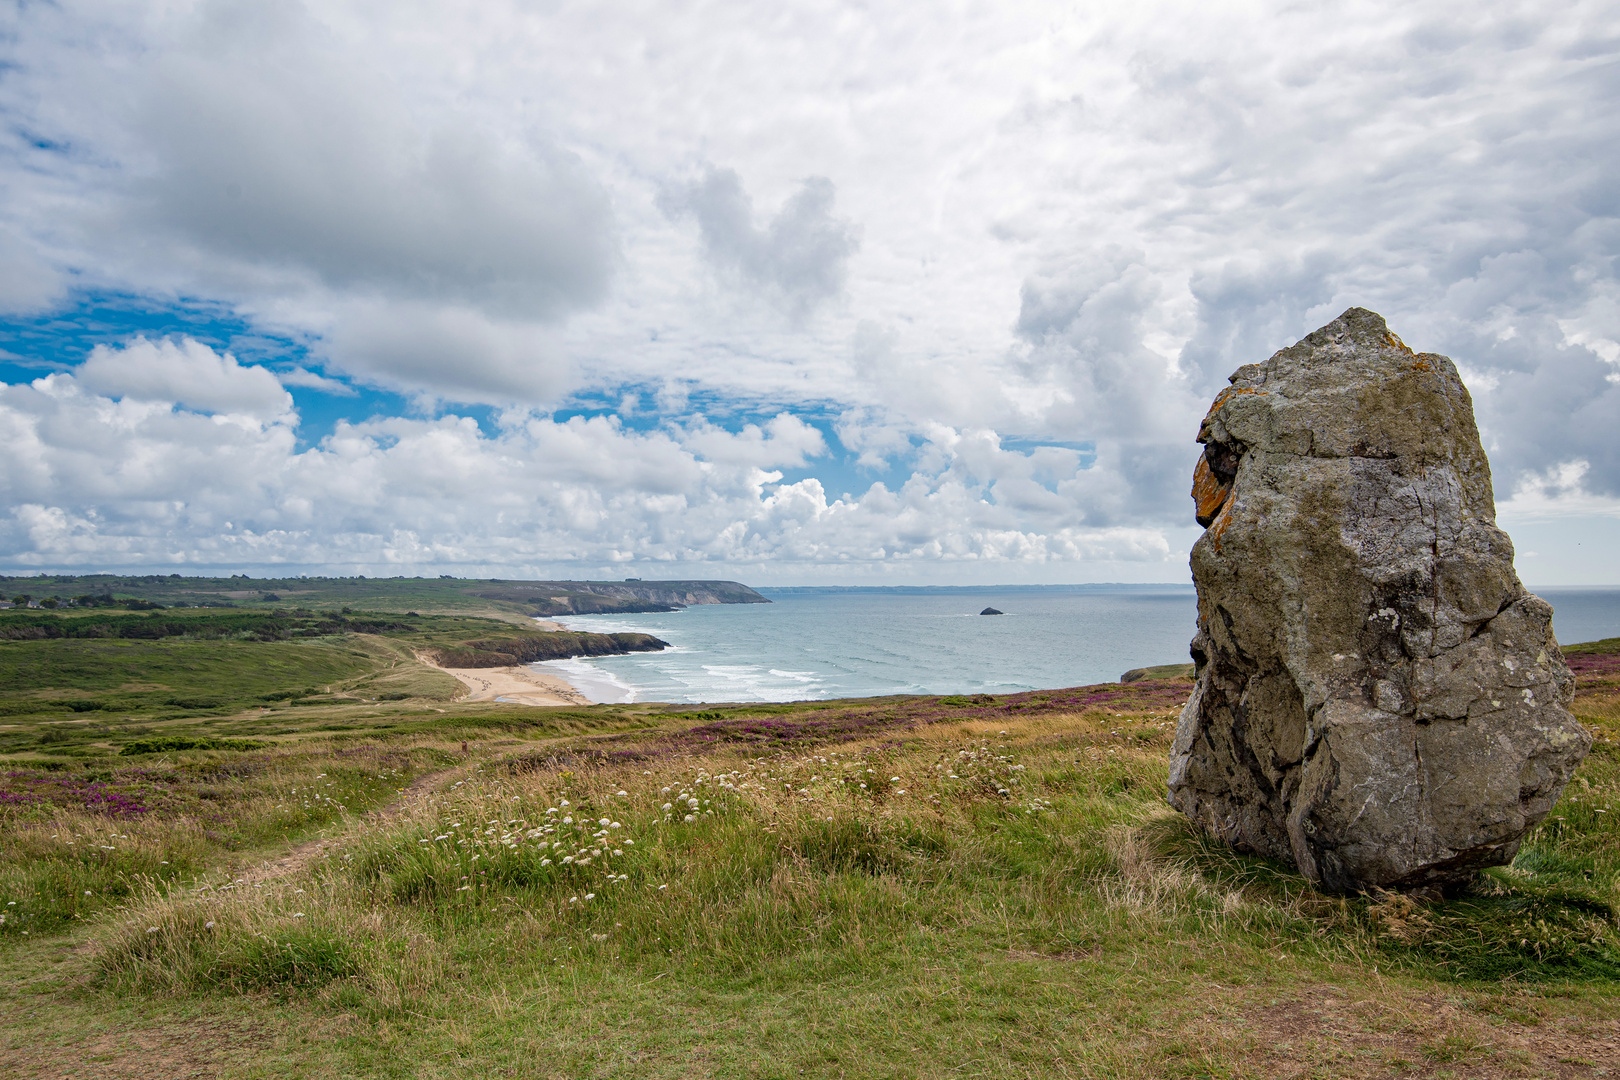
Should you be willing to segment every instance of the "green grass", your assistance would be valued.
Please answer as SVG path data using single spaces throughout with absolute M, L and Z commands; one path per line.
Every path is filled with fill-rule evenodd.
M 452 676 L 421 663 L 420 655 L 443 654 L 481 664 L 488 644 L 518 651 L 556 649 L 589 637 L 582 648 L 601 648 L 601 635 L 549 634 L 479 617 L 446 615 L 395 617 L 356 613 L 332 615 L 294 611 L 250 613 L 191 610 L 132 614 L 0 612 L 0 754 L 59 761 L 89 761 L 153 739 L 209 740 L 331 731 L 382 733 L 453 714 L 455 722 L 434 730 L 486 731 L 523 726 L 536 718 L 533 709 L 487 703 L 477 706 L 454 702 L 465 690 Z M 599 726 L 615 727 L 610 717 L 596 717 Z M 503 653 L 495 660 L 517 662 Z
M 750 707 L 428 710 L 412 702 L 317 704 L 187 721 L 219 738 L 267 738 L 266 749 L 177 748 L 152 757 L 67 759 L 61 769 L 21 768 L 44 798 L 0 808 L 0 1018 L 0 1072 L 37 1076 L 115 1042 L 121 1069 L 167 1075 L 210 1069 L 239 1076 L 1132 1076 L 1157 1077 L 1566 1075 L 1573 1061 L 1600 1061 L 1618 1036 L 1620 827 L 1611 819 L 1620 781 L 1616 695 L 1578 699 L 1599 742 L 1564 797 L 1514 861 L 1447 901 L 1319 895 L 1289 867 L 1215 845 L 1163 805 L 1164 762 L 1174 722 L 1154 689 Z M 254 869 L 316 836 L 329 843 L 281 873 Z M 373 813 L 428 771 L 434 782 L 385 817 Z M 84 808 L 92 783 L 105 799 Z

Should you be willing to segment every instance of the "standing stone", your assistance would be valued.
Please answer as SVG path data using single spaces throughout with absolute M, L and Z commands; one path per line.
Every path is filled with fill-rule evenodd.
M 1204 533 L 1191 551 L 1198 606 L 1196 689 L 1180 716 L 1169 773 L 1169 801 L 1205 830 L 1240 849 L 1290 861 L 1318 887 L 1348 892 L 1379 888 L 1433 891 L 1464 882 L 1480 868 L 1511 862 L 1526 832 L 1544 818 L 1592 743 L 1569 711 L 1574 685 L 1552 632 L 1550 605 L 1525 590 L 1513 570 L 1511 541 L 1495 524 L 1491 478 L 1467 391 L 1449 358 L 1411 352 L 1374 312 L 1353 308 L 1302 341 L 1233 374 L 1201 425 L 1193 492 Z

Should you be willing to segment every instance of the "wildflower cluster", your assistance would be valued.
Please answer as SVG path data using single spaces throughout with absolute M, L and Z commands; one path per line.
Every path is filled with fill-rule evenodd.
M 703 787 L 710 785 L 721 791 L 738 792 L 750 786 L 749 781 L 753 774 L 753 768 L 712 775 L 707 770 L 699 769 L 690 783 L 681 782 L 663 787 L 659 795 L 670 801 L 663 802 L 661 808 L 664 822 L 669 823 L 678 819 L 685 823 L 693 823 L 701 816 L 713 816 L 715 799 L 711 797 L 704 797 Z
M 523 886 L 568 885 L 590 889 L 627 882 L 635 842 L 619 819 L 562 798 L 546 806 L 537 794 L 509 794 L 503 786 L 474 783 L 454 793 L 430 818 L 389 842 L 363 852 L 354 865 L 363 878 L 390 878 L 397 896 L 474 893 L 504 884 Z M 568 904 L 594 899 L 594 890 L 569 897 Z
M 679 781 L 661 789 L 663 821 L 689 823 L 739 804 L 746 797 L 758 800 L 786 799 L 795 804 L 808 805 L 839 796 L 879 796 L 890 793 L 905 795 L 907 789 L 894 786 L 903 782 L 900 776 L 892 776 L 877 762 L 830 751 L 824 754 L 788 755 L 757 758 L 735 770 L 712 774 L 701 768 L 687 781 Z
M 959 750 L 951 757 L 935 766 L 937 772 L 942 773 L 945 779 L 960 782 L 960 789 L 994 795 L 1004 799 L 1012 797 L 1014 788 L 1022 781 L 1025 766 L 1016 763 L 1010 754 L 1003 752 L 1004 747 L 992 747 L 987 741 L 975 746 L 968 746 Z

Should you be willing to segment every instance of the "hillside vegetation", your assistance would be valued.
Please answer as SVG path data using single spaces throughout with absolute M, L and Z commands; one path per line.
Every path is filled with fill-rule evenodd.
M 1186 679 L 1176 676 L 1034 693 L 678 709 L 654 705 L 524 710 L 420 696 L 385 703 L 330 699 L 152 723 L 151 735 L 216 741 L 125 754 L 135 742 L 79 743 L 76 756 L 17 749 L 0 791 L 0 1072 L 10 1075 L 192 1075 L 336 1077 L 631 1076 L 1556 1077 L 1609 1075 L 1617 1051 L 1620 754 L 1620 640 L 1569 650 L 1582 683 L 1576 709 L 1599 743 L 1558 806 L 1509 867 L 1487 872 L 1467 894 L 1424 905 L 1396 895 L 1340 897 L 1315 894 L 1290 868 L 1213 846 L 1164 807 L 1164 765 Z M 356 633 L 333 639 L 188 645 L 296 650 L 334 664 L 360 641 L 391 649 L 402 639 Z M 103 638 L 0 645 L 161 645 Z M 11 716 L 16 728 L 46 732 L 64 720 Z
M 0 612 L 0 752 L 47 760 L 92 759 L 157 735 L 173 738 L 284 737 L 316 726 L 331 730 L 371 723 L 385 728 L 411 717 L 447 715 L 465 689 L 453 677 L 430 666 L 493 667 L 574 656 L 601 655 L 660 648 L 662 643 L 648 635 L 551 632 L 485 618 L 409 613 L 398 615 L 277 609 L 256 612 L 182 609 L 128 613 L 99 610 L 44 612 L 21 610 Z M 477 714 L 488 718 L 492 707 L 485 704 Z

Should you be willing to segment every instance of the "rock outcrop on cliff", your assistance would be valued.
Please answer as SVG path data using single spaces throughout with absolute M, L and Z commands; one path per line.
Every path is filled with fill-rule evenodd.
M 1313 883 L 1332 890 L 1440 890 L 1513 858 L 1526 832 L 1546 815 L 1592 742 L 1568 710 L 1573 683 L 1551 630 L 1551 607 L 1525 590 L 1513 570 L 1511 541 L 1495 524 L 1490 473 L 1467 390 L 1447 357 L 1413 353 L 1370 311 L 1354 308 L 1297 344 L 1236 372 L 1203 421 L 1193 491 L 1197 520 L 1207 528 L 1191 553 L 1198 601 L 1197 686 L 1181 715 L 1170 767 L 1169 801 L 1206 830 L 1239 848 L 1292 861 Z
M 696 605 L 771 603 L 769 599 L 748 587 L 732 581 L 677 581 L 629 579 L 623 582 L 569 581 L 501 581 L 481 582 L 466 590 L 469 596 L 526 605 L 535 616 L 612 613 L 665 612 Z

